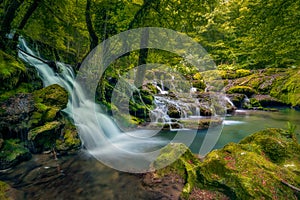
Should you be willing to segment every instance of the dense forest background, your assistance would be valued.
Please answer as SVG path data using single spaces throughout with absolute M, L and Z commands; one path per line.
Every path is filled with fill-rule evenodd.
M 35 41 L 53 48 L 53 54 L 58 60 L 61 55 L 56 52 L 63 52 L 65 61 L 76 63 L 81 61 L 95 46 L 107 38 L 120 32 L 139 27 L 162 27 L 172 29 L 184 33 L 198 41 L 211 55 L 221 68 L 244 68 L 291 67 L 299 65 L 300 20 L 300 1 L 286 0 L 211 0 L 207 1 L 197 0 L 87 0 L 0 0 L 0 16 L 1 26 L 0 33 L 1 49 L 7 51 L 16 47 L 17 36 L 22 35 L 30 38 Z M 153 50 L 148 53 L 147 59 L 164 60 L 166 55 Z M 14 32 L 14 38 L 9 39 Z M 138 56 L 133 53 L 131 56 Z M 169 57 L 169 61 L 173 59 Z

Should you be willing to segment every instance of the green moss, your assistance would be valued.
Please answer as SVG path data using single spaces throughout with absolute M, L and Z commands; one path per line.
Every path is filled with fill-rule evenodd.
M 34 153 L 39 153 L 43 151 L 52 149 L 54 148 L 56 144 L 56 140 L 59 136 L 61 127 L 61 122 L 55 121 L 51 122 L 47 122 L 47 123 L 43 125 L 30 130 L 28 133 L 28 139 L 30 142 L 30 150 Z
M 6 194 L 10 187 L 7 183 L 0 181 L 0 199 L 3 200 L 7 200 L 11 199 L 6 195 L 8 194 Z
M 299 171 L 300 161 L 300 149 L 299 145 L 292 137 L 290 132 L 280 129 L 268 129 L 256 133 L 242 140 L 239 144 L 231 143 L 227 144 L 224 148 L 210 152 L 202 162 L 195 158 L 183 144 L 171 144 L 161 150 L 161 154 L 154 163 L 154 167 L 162 167 L 171 160 L 180 156 L 180 158 L 167 167 L 158 170 L 156 173 L 161 176 L 172 173 L 177 173 L 185 180 L 185 184 L 182 195 L 184 198 L 188 199 L 190 194 L 194 187 L 206 190 L 212 190 L 221 192 L 232 199 L 297 199 L 293 190 L 281 182 L 283 180 L 294 186 L 299 187 L 300 183 L 300 175 Z
M 10 140 L 5 140 L 2 149 L 1 147 L 0 156 L 0 160 L 4 159 L 5 160 L 9 162 L 13 161 L 13 160 L 17 159 L 17 157 L 24 154 L 29 153 L 28 149 L 25 148 L 23 143 L 18 139 L 8 139 Z
M 8 90 L 12 89 L 18 84 L 20 80 L 21 74 L 24 74 L 26 71 L 26 67 L 20 62 L 12 56 L 11 56 L 7 54 L 2 51 L 0 51 L 0 79 L 1 83 L 0 90 Z
M 60 138 L 56 140 L 56 148 L 58 151 L 62 151 L 73 150 L 77 149 L 81 146 L 81 142 L 75 126 L 70 123 L 69 121 L 65 120 L 65 126 L 63 129 L 61 134 L 62 134 Z
M 44 126 L 37 127 L 33 129 L 28 132 L 28 140 L 35 140 L 37 137 L 38 136 L 42 134 L 46 134 L 51 133 L 49 134 L 56 132 L 56 131 L 61 125 L 61 123 L 57 121 L 51 121 L 53 122 L 49 122 L 43 125 Z
M 41 108 L 41 104 L 43 104 L 47 106 L 55 107 L 61 110 L 65 108 L 67 104 L 68 100 L 68 94 L 66 90 L 57 84 L 52 84 L 54 85 L 51 85 L 42 89 L 36 91 L 32 94 L 34 95 L 37 108 Z
M 31 117 L 30 121 L 30 125 L 40 125 L 44 123 L 44 122 L 48 122 L 52 121 L 57 117 L 57 113 L 61 110 L 65 108 L 68 102 L 68 95 L 66 90 L 60 86 L 56 84 L 54 84 L 42 89 L 33 92 L 35 105 L 35 111 Z
M 4 92 L 0 94 L 0 102 L 1 102 L 8 99 L 9 98 L 15 95 L 15 94 L 22 93 L 28 93 L 33 92 L 36 88 L 36 86 L 30 83 L 21 83 L 19 86 L 11 90 L 6 91 L 2 91 Z
M 4 142 L 2 147 L 0 150 L 0 169 L 3 169 L 11 167 L 15 165 L 24 160 L 27 160 L 31 158 L 31 154 L 30 154 L 28 149 L 24 147 L 24 144 L 18 139 L 11 139 L 7 140 L 4 140 Z
M 251 107 L 256 107 L 257 108 L 262 107 L 260 103 L 257 99 L 253 98 L 250 98 L 250 103 Z
M 193 81 L 192 82 L 192 86 L 198 89 L 203 90 L 206 88 L 206 85 L 204 81 L 202 80 L 195 80 Z
M 300 81 L 299 83 L 300 77 L 300 70 L 290 70 L 287 75 L 287 76 L 280 77 L 276 79 L 276 83 L 275 84 L 272 88 L 270 92 L 270 95 L 279 99 L 285 103 L 289 104 L 293 106 L 299 106 L 300 104 Z
M 235 93 L 244 94 L 248 96 L 248 97 L 251 96 L 257 92 L 252 88 L 247 86 L 234 86 L 230 88 L 227 92 L 227 93 L 231 94 Z
M 185 185 L 182 192 L 182 197 L 187 198 L 192 191 L 195 186 L 197 186 L 197 181 L 196 172 L 198 167 L 200 163 L 199 161 L 184 144 L 172 143 L 161 149 L 160 154 L 154 162 L 152 167 L 155 169 L 160 169 L 156 172 L 158 176 L 162 176 L 173 173 L 180 175 L 185 181 Z

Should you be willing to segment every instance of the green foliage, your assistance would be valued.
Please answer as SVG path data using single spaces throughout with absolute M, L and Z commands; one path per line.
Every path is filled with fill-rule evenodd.
M 0 79 L 1 83 L 0 87 L 0 91 L 10 90 L 17 86 L 19 83 L 22 76 L 24 76 L 26 69 L 23 63 L 22 63 L 16 59 L 12 56 L 2 51 L 0 51 Z
M 248 86 L 234 86 L 230 88 L 227 92 L 227 93 L 231 94 L 235 93 L 248 95 L 247 96 L 249 97 L 256 93 L 256 91 L 252 88 Z
M 270 92 L 271 95 L 275 97 L 288 104 L 291 104 L 292 106 L 296 106 L 300 105 L 300 82 L 299 84 L 300 76 L 300 70 L 296 69 L 292 69 L 294 70 L 289 70 L 286 75 L 281 77 L 277 78 L 276 82 L 272 88 Z

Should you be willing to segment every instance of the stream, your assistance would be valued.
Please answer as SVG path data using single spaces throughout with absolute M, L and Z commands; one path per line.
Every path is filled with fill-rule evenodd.
M 59 157 L 58 160 L 54 160 L 51 154 L 34 155 L 30 161 L 24 162 L 14 168 L 0 172 L 0 180 L 5 181 L 18 190 L 15 194 L 16 199 L 28 199 L 32 200 L 39 199 L 56 199 L 60 200 L 77 199 L 90 199 L 88 200 L 99 199 L 103 200 L 114 199 L 172 199 L 172 196 L 167 196 L 157 191 L 153 191 L 144 186 L 142 175 L 120 172 L 104 165 L 89 154 L 84 149 L 73 155 Z M 217 143 L 214 148 L 221 148 L 229 142 L 238 142 L 245 137 L 250 134 L 265 128 L 285 128 L 288 120 L 296 125 L 300 124 L 300 112 L 289 109 L 282 109 L 278 112 L 252 111 L 238 111 L 239 114 L 226 117 L 221 135 Z M 190 148 L 193 152 L 197 152 L 205 134 L 206 130 L 199 130 Z M 164 140 L 171 140 L 174 135 L 174 131 L 163 131 L 156 137 Z M 300 132 L 299 126 L 296 132 Z M 299 134 L 297 139 L 300 141 Z M 167 185 L 163 187 L 171 187 Z
M 55 160 L 52 154 L 48 154 L 34 155 L 30 161 L 24 162 L 12 169 L 4 170 L 0 172 L 0 180 L 5 181 L 18 190 L 15 194 L 16 199 L 97 199 L 105 200 L 106 199 L 175 199 L 164 195 L 156 191 L 152 191 L 144 186 L 141 174 L 132 174 L 115 170 L 103 164 L 96 159 L 99 153 L 101 158 L 105 157 L 108 164 L 122 158 L 128 158 L 127 162 L 131 164 L 136 161 L 131 157 L 146 149 L 153 149 L 158 150 L 163 146 L 171 142 L 176 142 L 175 134 L 181 132 L 180 140 L 185 137 L 190 138 L 192 133 L 194 138 L 190 146 L 193 153 L 198 154 L 208 130 L 200 130 L 196 131 L 190 130 L 162 131 L 157 134 L 151 139 L 135 138 L 129 137 L 131 134 L 123 134 L 119 131 L 108 117 L 101 113 L 97 117 L 101 119 L 101 127 L 103 131 L 99 131 L 98 123 L 86 124 L 84 120 L 89 120 L 89 115 L 92 115 L 85 109 L 94 108 L 94 104 L 84 100 L 84 96 L 80 93 L 79 99 L 77 107 L 68 107 L 64 112 L 71 113 L 77 110 L 83 121 L 79 128 L 85 131 L 86 135 L 80 135 L 86 145 L 89 146 L 89 152 L 83 149 L 75 154 L 66 156 L 62 156 Z M 238 110 L 235 115 L 227 115 L 223 123 L 224 127 L 218 140 L 213 149 L 221 148 L 230 142 L 238 142 L 245 137 L 254 132 L 267 128 L 286 128 L 288 122 L 298 125 L 297 132 L 300 132 L 300 112 L 290 109 L 281 109 L 277 112 L 253 111 Z M 72 87 L 68 84 L 74 80 L 73 73 L 64 68 L 66 72 L 64 77 L 59 77 L 51 70 L 45 71 L 44 64 L 23 54 L 23 58 L 40 67 L 39 74 L 43 77 L 45 86 L 55 83 L 59 83 L 67 89 L 72 90 Z M 104 138 L 107 131 L 109 134 L 108 140 L 116 143 L 116 147 L 125 149 L 126 151 L 118 153 L 111 151 L 110 147 L 104 148 L 103 143 L 98 143 L 100 138 Z M 142 170 L 152 162 L 146 159 L 138 165 L 137 170 Z M 142 155 L 136 159 L 144 158 Z M 125 163 L 120 163 L 121 169 L 123 169 L 121 165 Z M 138 131 L 145 132 L 143 129 Z M 297 139 L 300 141 L 299 134 Z

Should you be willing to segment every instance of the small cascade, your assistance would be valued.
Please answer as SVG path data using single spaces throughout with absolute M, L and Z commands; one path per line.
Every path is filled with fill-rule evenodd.
M 224 98 L 227 103 L 229 103 L 232 107 L 236 107 L 235 106 L 231 100 L 230 101 L 230 97 L 229 99 L 226 95 Z
M 158 85 L 156 81 L 153 83 L 155 87 L 156 87 L 159 92 L 159 94 L 165 95 L 168 94 L 168 91 L 165 91 L 163 85 L 164 84 L 161 84 L 161 87 Z M 161 82 L 162 83 L 162 80 Z
M 247 96 L 246 94 L 242 102 L 242 108 L 249 108 L 250 106 L 250 100 Z
M 194 112 L 196 112 L 196 116 L 198 117 L 202 116 L 200 114 L 200 108 L 198 107 L 196 107 L 196 111 Z

